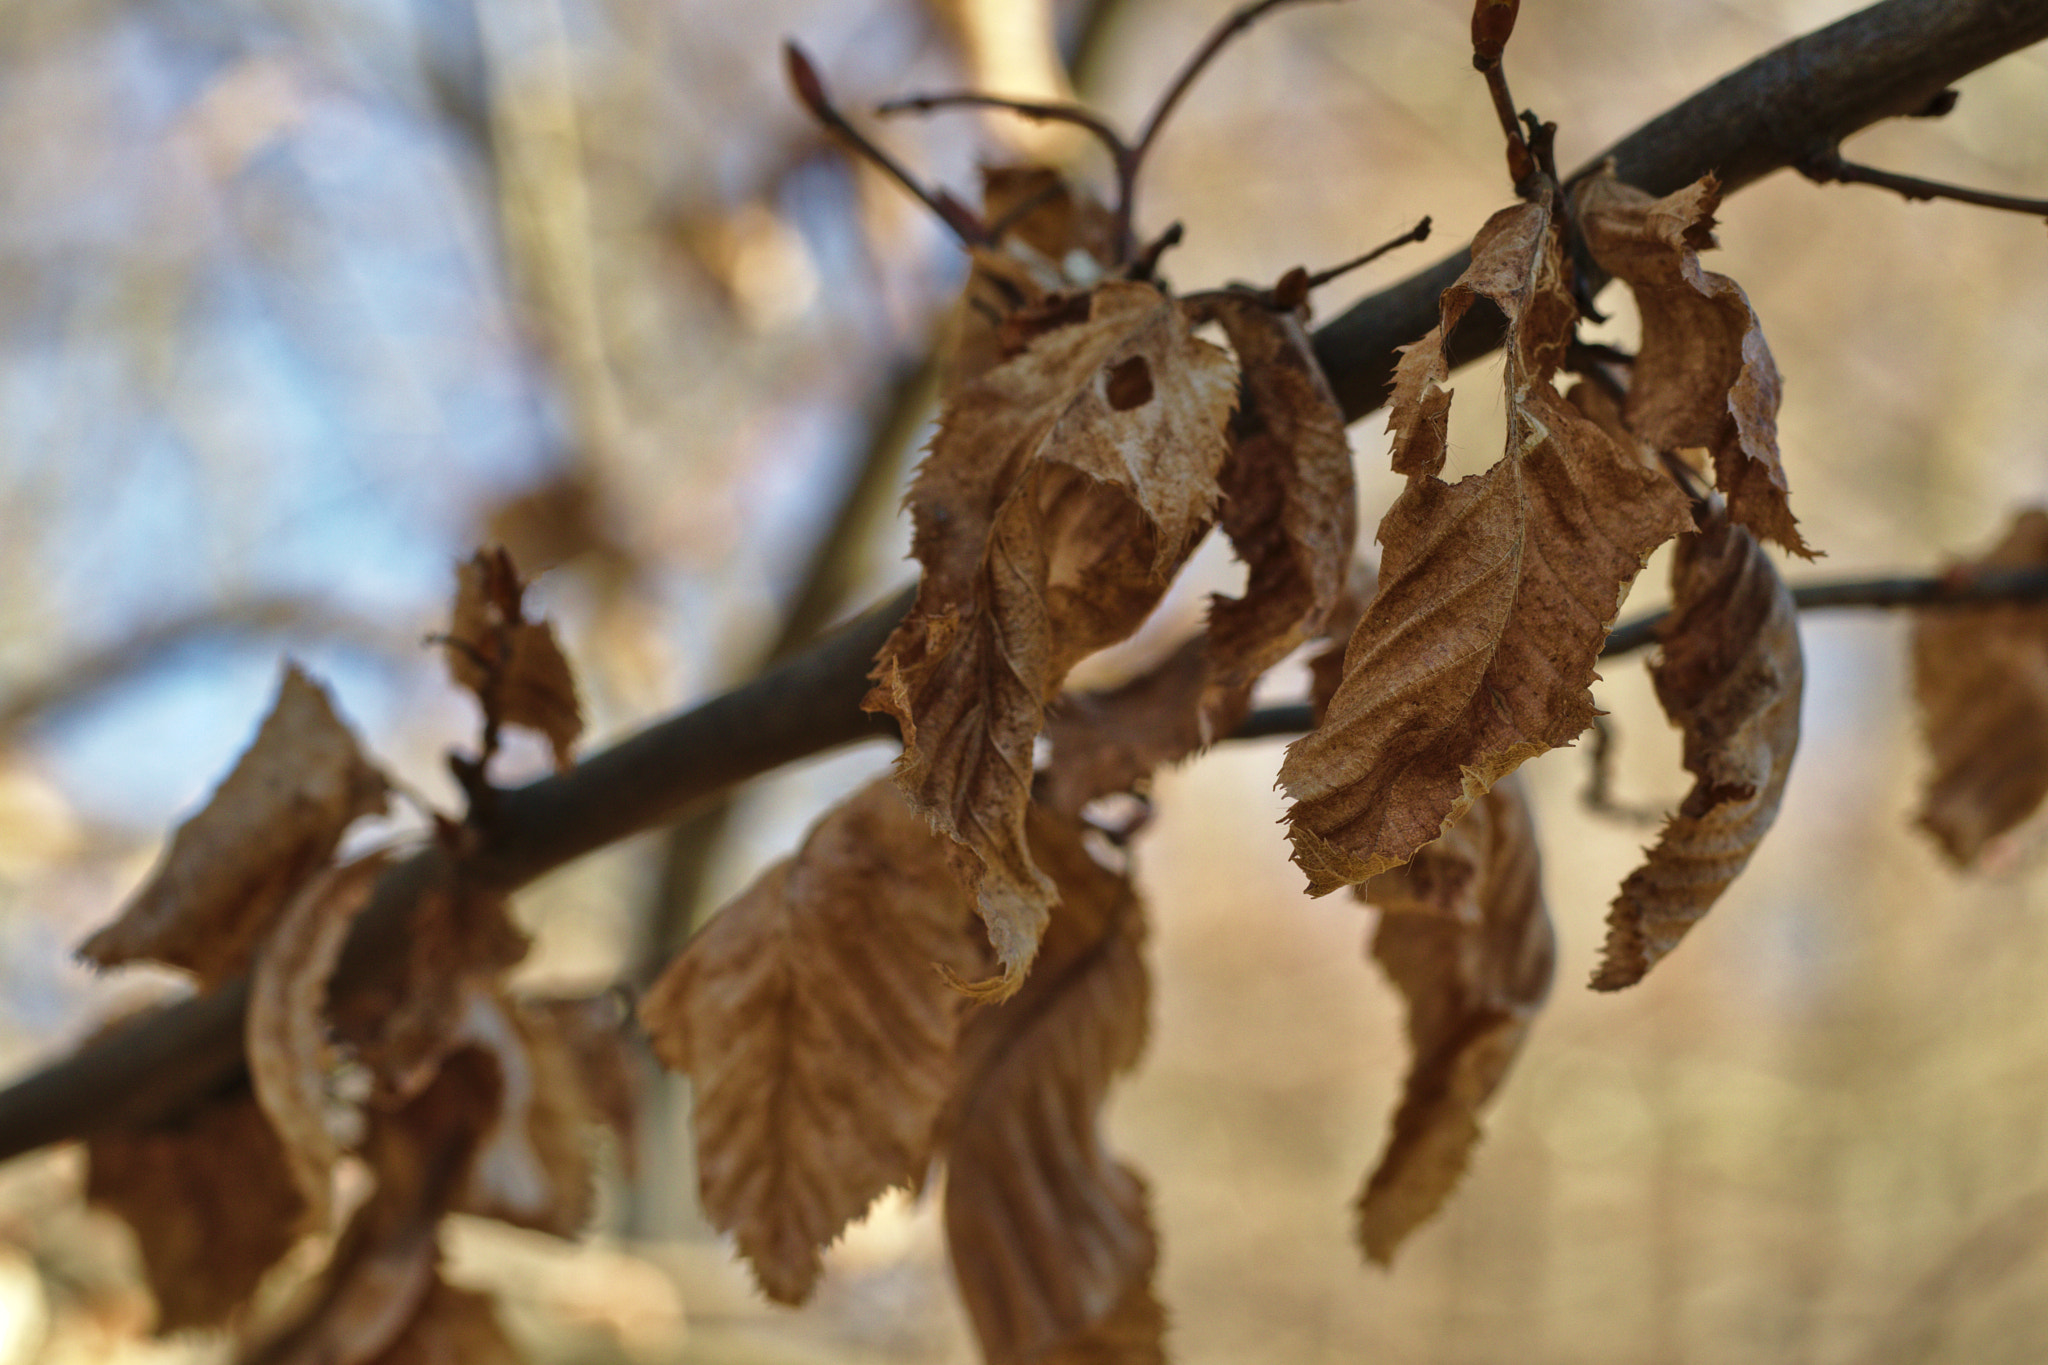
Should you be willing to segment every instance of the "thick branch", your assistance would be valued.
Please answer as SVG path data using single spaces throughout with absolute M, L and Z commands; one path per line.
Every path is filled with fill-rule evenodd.
M 1672 193 L 1712 171 L 1728 193 L 1780 169 L 1791 167 L 1877 121 L 1925 111 L 1951 83 L 1990 62 L 2048 37 L 2048 0 L 1885 0 L 1821 30 L 1794 40 L 1736 71 L 1625 137 L 1577 174 L 1612 156 L 1619 178 L 1657 196 Z M 1350 421 L 1381 407 L 1390 384 L 1396 348 L 1419 339 L 1437 324 L 1437 298 L 1469 265 L 1469 252 L 1460 254 L 1362 301 L 1316 332 L 1316 353 Z M 1501 318 L 1485 304 L 1474 307 L 1452 337 L 1449 358 L 1454 367 L 1482 357 L 1500 344 Z
M 1882 118 L 1918 112 L 1967 72 L 2048 36 L 2048 0 L 1887 0 L 1767 55 L 1650 123 L 1611 149 L 1624 180 L 1664 194 L 1714 169 L 1732 191 Z M 495 886 L 514 888 L 603 845 L 667 820 L 695 801 L 777 766 L 883 730 L 855 708 L 873 652 L 908 606 L 907 594 L 760 679 L 629 739 L 566 773 L 502 795 L 496 821 L 461 871 Z M 137 1018 L 0 1094 L 0 1160 L 61 1139 L 154 1121 L 240 1079 L 244 985 L 229 985 L 213 994 Z M 1380 405 L 1399 348 L 1435 325 L 1437 296 L 1466 266 L 1462 254 L 1361 303 L 1317 333 L 1317 353 L 1351 419 Z M 393 869 L 364 913 L 337 970 L 336 991 L 364 990 L 395 959 L 419 886 L 452 870 L 445 854 L 428 851 Z M 1454 364 L 1477 358 L 1498 341 L 1469 319 L 1453 341 Z

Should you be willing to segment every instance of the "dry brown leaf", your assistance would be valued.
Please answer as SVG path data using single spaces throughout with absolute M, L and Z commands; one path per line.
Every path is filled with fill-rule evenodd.
M 1721 192 L 1712 175 L 1660 200 L 1614 178 L 1611 166 L 1573 187 L 1574 212 L 1588 247 L 1601 267 L 1630 286 L 1642 316 L 1642 338 L 1623 411 L 1630 428 L 1660 450 L 1704 448 L 1711 452 L 1717 485 L 1725 495 L 1733 521 L 1807 559 L 1816 557 L 1797 531 L 1777 442 L 1776 418 L 1781 392 L 1780 378 L 1752 307 L 1735 281 L 1699 266 L 1699 251 L 1715 246 L 1711 231 Z
M 1049 167 L 1033 165 L 984 167 L 983 222 L 1004 225 L 1003 239 L 993 248 L 973 250 L 970 276 L 957 311 L 954 343 L 948 348 L 942 386 L 946 394 L 1021 350 L 1033 328 L 1007 325 L 1020 312 L 1028 315 L 1051 294 L 1088 288 L 1106 274 L 1117 249 L 1115 217 L 1086 191 Z
M 1065 1360 L 1157 1361 L 1163 1321 L 1148 1291 L 1157 1250 L 1143 1181 L 1109 1152 L 1099 1130 L 1099 1111 L 1112 1078 L 1133 1066 L 1145 1043 L 1150 986 L 1142 957 L 1143 911 L 1128 878 L 1099 867 L 1083 846 L 1080 826 L 1033 807 L 1033 848 L 1061 889 L 1038 964 L 1016 997 L 971 1014 L 960 1038 L 960 1088 L 947 1112 L 945 1219 L 954 1274 L 988 1365 Z
M 1565 401 L 1551 384 L 1576 319 L 1557 232 L 1543 204 L 1525 204 L 1496 213 L 1475 238 L 1472 265 L 1442 297 L 1442 325 L 1404 353 L 1397 367 L 1393 409 L 1394 465 L 1410 482 L 1382 520 L 1378 590 L 1345 651 L 1344 678 L 1317 729 L 1290 746 L 1279 777 L 1294 803 L 1288 814 L 1295 858 L 1318 895 L 1398 866 L 1445 831 L 1478 795 L 1530 756 L 1570 742 L 1591 723 L 1593 669 L 1626 587 L 1658 544 L 1690 526 L 1684 495 Z M 1493 300 L 1507 317 L 1508 449 L 1493 468 L 1452 485 L 1440 481 L 1449 398 L 1443 344 L 1449 330 L 1479 296 Z
M 1925 611 L 1916 614 L 1912 647 L 1915 687 L 1933 767 L 1919 819 L 1958 865 L 1974 865 L 1986 842 L 2021 823 L 2048 797 L 2048 605 L 2018 603 Z M 2029 509 L 2020 512 L 1999 544 L 1984 557 L 1953 567 L 1951 574 L 1966 575 L 1973 569 L 2048 567 L 2048 511 Z
M 1681 538 L 1673 564 L 1674 611 L 1659 632 L 1663 656 L 1650 666 L 1658 696 L 1668 716 L 1684 730 L 1684 762 L 1697 781 L 1644 863 L 1625 880 L 1608 918 L 1609 930 L 1603 961 L 1591 985 L 1610 991 L 1634 984 L 1698 922 L 1747 863 L 1776 816 L 1799 737 L 1803 666 L 1793 598 L 1753 536 L 1717 508 L 1701 532 Z
M 431 1079 L 445 1054 L 462 1044 L 460 1034 L 475 995 L 488 992 L 527 952 L 530 940 L 512 923 L 505 895 L 447 876 L 415 888 L 415 906 L 402 951 L 354 973 L 350 992 L 330 1005 L 334 1035 L 371 1074 L 384 1104 L 410 1098 Z
M 912 550 L 924 569 L 917 602 L 879 654 L 867 707 L 896 717 L 906 740 L 897 780 L 932 826 L 962 846 L 1002 975 L 985 993 L 996 999 L 1016 989 L 1035 951 L 1054 892 L 1027 852 L 1023 827 L 1043 709 L 1074 662 L 1135 630 L 1207 525 L 1218 495 L 1216 476 L 1227 452 L 1223 428 L 1235 394 L 1236 366 L 1224 352 L 1194 338 L 1178 304 L 1147 284 L 1113 280 L 1078 297 L 1018 355 L 953 391 L 909 499 L 917 526 Z
M 79 954 L 103 968 L 143 958 L 191 970 L 208 989 L 247 970 L 256 945 L 298 888 L 330 859 L 346 828 L 358 818 L 385 810 L 386 779 L 364 757 L 322 688 L 292 664 L 285 671 L 276 702 L 251 745 L 203 809 L 180 826 L 152 873 L 115 920 L 82 943 Z
M 595 1206 L 596 1187 L 589 1147 L 593 1120 L 569 1042 L 546 1014 L 522 1011 L 503 998 L 480 991 L 472 996 L 460 1037 L 490 1053 L 502 1083 L 499 1115 L 478 1149 L 466 1183 L 454 1206 L 456 1210 L 571 1239 L 582 1231 Z
M 1370 1259 L 1386 1265 L 1407 1235 L 1436 1213 L 1464 1173 L 1480 1134 L 1478 1114 L 1500 1086 L 1548 992 L 1555 964 L 1555 939 L 1541 892 L 1538 843 L 1518 781 L 1510 778 L 1494 785 L 1444 837 L 1420 850 L 1409 864 L 1372 879 L 1363 895 L 1383 910 L 1372 951 L 1407 1001 L 1413 1059 L 1387 1146 L 1357 1201 L 1357 1235 Z
M 542 1030 L 559 1040 L 572 1058 L 575 1082 L 589 1120 L 612 1132 L 622 1168 L 630 1176 L 637 1172 L 637 1132 L 642 1107 L 640 1053 L 625 1033 L 632 1013 L 621 991 L 609 991 L 595 996 L 579 997 L 518 998 L 514 1005 L 528 1030 Z
M 396 1341 L 368 1365 L 521 1365 L 523 1358 L 502 1331 L 491 1295 L 450 1286 L 437 1277 L 430 1286 L 420 1307 Z
M 1321 630 L 1345 587 L 1356 543 L 1356 491 L 1344 417 L 1315 358 L 1301 315 L 1277 312 L 1253 296 L 1229 293 L 1213 296 L 1207 308 L 1222 325 L 1242 368 L 1242 402 L 1231 423 L 1233 449 L 1220 477 L 1224 495 L 1218 520 L 1249 572 L 1243 598 L 1213 597 L 1207 628 L 1214 675 L 1207 719 L 1215 732 L 1234 724 L 1259 676 Z
M 1113 793 L 1141 791 L 1155 769 L 1179 761 L 1207 745 L 1213 737 L 1206 724 L 1203 704 L 1213 677 L 1208 639 L 1200 635 L 1191 637 L 1159 663 L 1112 689 L 1064 693 L 1047 713 L 1045 733 L 1051 745 L 1051 760 L 1039 778 L 1039 801 L 1067 819 L 1079 819 L 1089 803 Z
M 490 726 L 509 725 L 531 729 L 548 739 L 558 769 L 571 765 L 573 746 L 584 728 L 573 673 L 547 622 L 528 620 L 523 613 L 524 583 L 505 550 L 481 550 L 458 570 L 458 588 L 449 631 L 443 642 L 452 677 L 477 696 Z
M 283 1146 L 252 1095 L 245 1091 L 204 1104 L 172 1123 L 145 1130 L 104 1133 L 88 1140 L 86 1199 L 115 1213 L 134 1229 L 146 1277 L 158 1304 L 157 1334 L 225 1325 L 246 1302 L 262 1277 L 296 1243 L 307 1209 Z
M 362 1153 L 376 1176 L 376 1186 L 339 1239 L 324 1276 L 281 1328 L 239 1357 L 239 1365 L 368 1365 L 397 1345 L 428 1302 L 438 1281 L 437 1226 L 466 1180 L 480 1141 L 495 1121 L 502 1090 L 493 1060 L 481 1050 L 470 1048 L 451 1054 L 428 1086 L 399 1110 L 376 1115 Z
M 284 1145 L 288 1161 L 309 1210 L 309 1230 L 325 1231 L 330 1217 L 332 1174 L 343 1148 L 330 1129 L 328 1079 L 334 1063 L 326 1006 L 328 984 L 347 934 L 390 860 L 379 853 L 319 874 L 295 896 L 257 949 L 243 1031 L 253 1092 Z
M 869 785 L 826 815 L 793 858 L 775 866 L 701 931 L 643 999 L 639 1015 L 662 1062 L 691 1076 L 701 1198 L 713 1225 L 734 1234 L 766 1294 L 788 1304 L 807 1298 L 821 1270 L 820 1252 L 883 1191 L 920 1183 L 931 1157 L 934 1124 L 954 1083 L 956 1034 L 966 999 L 947 985 L 934 964 L 966 977 L 986 970 L 971 895 L 951 870 L 949 851 L 885 779 Z

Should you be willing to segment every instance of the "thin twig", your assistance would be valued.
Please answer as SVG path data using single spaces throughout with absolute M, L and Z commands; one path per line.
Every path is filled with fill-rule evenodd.
M 1407 232 L 1380 245 L 1352 259 L 1309 275 L 1304 283 L 1306 290 L 1312 290 L 1329 283 L 1347 273 L 1372 262 L 1406 244 L 1423 242 L 1430 234 L 1433 222 L 1429 216 L 1425 216 Z
M 1117 214 L 1121 238 L 1134 242 L 1135 186 L 1136 173 L 1167 119 L 1195 81 L 1228 42 L 1272 10 L 1305 0 L 1254 0 L 1241 6 L 1212 30 L 1203 44 L 1186 62 L 1155 105 L 1131 149 L 1128 174 L 1119 185 L 1120 197 Z
M 792 88 L 813 117 L 847 141 L 861 155 L 877 166 L 926 206 L 970 248 L 990 245 L 992 240 L 986 226 L 975 213 L 946 190 L 930 191 L 892 156 L 862 133 L 832 104 L 814 64 L 794 41 L 784 42 L 785 66 Z
M 1831 147 L 1802 161 L 1798 167 L 1801 173 L 1818 183 L 1841 183 L 1866 184 L 1894 191 L 1911 201 L 1950 200 L 1976 206 L 2048 218 L 2048 199 L 2032 199 L 1992 193 L 1891 172 L 1845 160 L 1836 148 Z
M 1065 123 L 1082 128 L 1101 142 L 1112 158 L 1120 179 L 1131 156 L 1131 148 L 1107 122 L 1087 108 L 1078 104 L 1040 102 L 966 91 L 904 96 L 877 105 L 874 113 L 884 117 L 905 112 L 928 112 L 945 108 L 976 107 L 1005 111 L 1033 121 Z

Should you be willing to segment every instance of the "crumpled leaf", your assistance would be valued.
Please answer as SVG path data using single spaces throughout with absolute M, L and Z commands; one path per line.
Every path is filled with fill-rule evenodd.
M 821 1251 L 883 1191 L 920 1183 L 932 1154 L 934 1126 L 955 1080 L 955 1038 L 966 1000 L 933 969 L 936 963 L 963 977 L 979 974 L 986 962 L 970 893 L 951 871 L 948 846 L 909 810 L 891 781 L 873 783 L 826 814 L 794 857 L 773 867 L 698 933 L 641 1002 L 640 1018 L 660 1059 L 691 1077 L 701 1197 L 712 1224 L 733 1234 L 767 1296 L 788 1304 L 807 1298 L 821 1270 Z
M 370 1073 L 385 1104 L 411 1098 L 430 1081 L 445 1055 L 462 1044 L 462 1029 L 476 995 L 493 991 L 498 981 L 527 954 L 529 940 L 512 921 L 504 894 L 446 875 L 419 886 L 402 951 L 351 973 L 351 991 L 329 1003 L 333 1034 Z
M 1407 1001 L 1413 1058 L 1388 1144 L 1357 1201 L 1357 1236 L 1370 1259 L 1385 1266 L 1406 1236 L 1436 1213 L 1464 1173 L 1480 1134 L 1478 1115 L 1503 1080 L 1549 990 L 1555 964 L 1555 940 L 1541 891 L 1538 843 L 1519 784 L 1511 777 L 1493 785 L 1442 838 L 1422 848 L 1408 864 L 1367 882 L 1362 894 L 1383 911 L 1372 952 Z
M 983 222 L 1004 225 L 1003 239 L 993 247 L 973 249 L 969 279 L 961 298 L 953 342 L 947 352 L 941 390 L 948 395 L 962 383 L 983 374 L 1024 347 L 1036 324 L 1010 325 L 1013 317 L 1031 318 L 1048 294 L 1087 289 L 1106 275 L 1117 248 L 1115 217 L 1084 188 L 1069 181 L 1058 171 L 1040 164 L 984 167 Z
M 497 1117 L 481 1143 L 453 1209 L 568 1238 L 576 1237 L 588 1222 L 596 1202 L 595 1173 L 588 1144 L 593 1120 L 569 1042 L 545 1014 L 525 1012 L 495 993 L 479 991 L 472 995 L 459 1037 L 489 1053 L 497 1066 L 501 1096 Z
M 1254 296 L 1228 292 L 1210 297 L 1205 309 L 1221 323 L 1242 368 L 1241 404 L 1231 423 L 1232 452 L 1223 469 L 1219 523 L 1249 570 L 1243 598 L 1212 597 L 1207 636 L 1214 674 L 1204 722 L 1218 734 L 1236 723 L 1258 678 L 1321 629 L 1344 591 L 1356 541 L 1356 491 L 1343 414 L 1316 360 L 1301 314 L 1277 312 Z
M 1781 380 L 1752 307 L 1735 281 L 1699 266 L 1699 251 L 1716 246 L 1711 230 L 1721 194 L 1712 174 L 1660 200 L 1614 178 L 1611 165 L 1578 183 L 1573 190 L 1574 215 L 1590 251 L 1602 268 L 1631 286 L 1642 318 L 1642 341 L 1633 365 L 1624 412 L 1629 427 L 1660 450 L 1704 448 L 1711 452 L 1716 480 L 1735 522 L 1807 559 L 1817 557 L 1796 530 L 1776 436 Z
M 276 702 L 253 742 L 202 810 L 181 825 L 149 878 L 115 920 L 82 943 L 78 953 L 103 968 L 142 959 L 189 969 L 207 989 L 246 971 L 256 945 L 300 886 L 330 859 L 346 828 L 361 816 L 385 811 L 386 778 L 363 757 L 352 733 L 336 715 L 324 689 L 291 664 L 285 670 Z
M 329 1078 L 335 1059 L 330 1045 L 326 1003 L 329 982 L 347 934 L 390 861 L 379 853 L 318 874 L 293 899 L 256 952 L 243 1031 L 253 1092 L 280 1139 L 308 1211 L 308 1230 L 325 1231 L 330 1214 L 333 1171 L 343 1149 L 329 1126 Z
M 116 1214 L 134 1229 L 145 1273 L 158 1305 L 156 1334 L 225 1325 L 246 1302 L 266 1272 L 296 1243 L 308 1208 L 279 1138 L 252 1095 L 245 1090 L 203 1104 L 172 1122 L 141 1131 L 126 1130 L 99 1134 L 87 1140 L 87 1200 Z
M 2014 603 L 1916 612 L 1912 646 L 1915 690 L 1933 763 L 1919 820 L 1959 866 L 1973 865 L 1987 842 L 2024 821 L 2048 795 L 2048 606 L 2038 603 Z M 1973 569 L 2048 567 L 2048 511 L 2029 509 L 2020 512 L 1999 544 L 1984 557 L 1952 568 L 1951 573 L 1966 574 Z
M 367 1365 L 398 1344 L 429 1301 L 437 1284 L 438 1224 L 465 1182 L 479 1144 L 495 1121 L 502 1091 L 493 1061 L 484 1051 L 468 1047 L 450 1055 L 426 1088 L 397 1111 L 376 1114 L 362 1153 L 375 1174 L 377 1184 L 339 1239 L 324 1276 L 278 1330 L 237 1358 L 240 1365 Z
M 458 570 L 458 586 L 449 633 L 442 639 L 452 677 L 478 697 L 489 726 L 512 725 L 534 730 L 549 741 L 557 768 L 567 768 L 583 725 L 573 674 L 548 622 L 525 619 L 523 612 L 524 583 L 506 550 L 481 550 Z
M 917 602 L 878 656 L 867 708 L 895 716 L 905 737 L 897 781 L 934 828 L 961 845 L 1002 975 L 983 989 L 993 999 L 1014 991 L 1033 957 L 1054 892 L 1026 849 L 1023 827 L 1043 709 L 1074 662 L 1135 630 L 1207 525 L 1219 493 L 1216 476 L 1227 453 L 1223 427 L 1235 395 L 1236 366 L 1224 352 L 1194 337 L 1178 304 L 1150 285 L 1114 279 L 1085 294 L 1048 301 L 1047 325 L 1020 354 L 953 390 L 909 499 L 916 520 L 913 552 L 924 568 Z
M 1203 705 L 1214 680 L 1208 638 L 1196 634 L 1151 667 L 1113 688 L 1063 693 L 1047 714 L 1045 734 L 1051 745 L 1051 760 L 1038 779 L 1038 799 L 1049 809 L 1069 819 L 1079 819 L 1090 803 L 1109 794 L 1143 790 L 1155 769 L 1175 763 L 1205 747 L 1212 740 Z
M 1157 1248 L 1143 1181 L 1109 1152 L 1099 1129 L 1099 1111 L 1111 1079 L 1134 1065 L 1146 1039 L 1149 983 L 1140 951 L 1144 933 L 1143 910 L 1127 877 L 1108 871 L 1088 856 L 1079 825 L 1032 807 L 1033 848 L 1061 888 L 1037 966 L 1015 997 L 969 1015 L 960 1039 L 960 1086 L 944 1122 L 945 1220 L 954 1274 L 988 1365 L 1061 1360 L 1157 1361 L 1163 1320 L 1149 1289 Z
M 1684 763 L 1697 780 L 1645 863 L 1626 879 L 1608 917 L 1609 932 L 1602 963 L 1591 983 L 1596 990 L 1615 990 L 1636 983 L 1709 909 L 1746 864 L 1776 816 L 1799 737 L 1803 663 L 1792 596 L 1752 535 L 1717 507 L 1699 533 L 1681 538 L 1674 560 L 1674 608 L 1660 632 L 1663 656 L 1650 666 L 1657 693 L 1667 715 L 1684 728 Z
M 574 1082 L 588 1120 L 612 1132 L 622 1168 L 629 1177 L 637 1172 L 637 1125 L 642 1107 L 640 1049 L 625 1034 L 632 1014 L 622 992 L 614 990 L 591 996 L 561 997 L 517 997 L 513 1006 L 529 1032 L 539 1030 L 558 1041 L 571 1060 Z
M 1317 729 L 1290 746 L 1279 779 L 1294 802 L 1288 816 L 1295 857 L 1316 896 L 1398 866 L 1446 830 L 1479 794 L 1531 756 L 1570 742 L 1592 722 L 1595 663 L 1626 588 L 1656 546 L 1690 525 L 1685 498 L 1665 474 L 1651 470 L 1560 396 L 1552 383 L 1577 313 L 1566 283 L 1558 231 L 1544 203 L 1502 209 L 1477 234 L 1471 267 L 1442 296 L 1440 326 L 1404 352 L 1397 365 L 1392 413 L 1393 463 L 1410 480 L 1381 523 L 1378 590 L 1345 651 L 1344 678 Z M 1494 467 L 1451 485 L 1440 481 L 1449 401 L 1444 338 L 1479 296 L 1493 300 L 1506 317 L 1507 449 Z

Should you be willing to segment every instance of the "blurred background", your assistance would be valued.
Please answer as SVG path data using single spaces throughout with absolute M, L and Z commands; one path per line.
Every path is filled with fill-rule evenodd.
M 290 654 L 327 681 L 368 745 L 429 804 L 460 807 L 440 754 L 473 742 L 477 719 L 420 639 L 442 623 L 456 562 L 484 539 L 509 544 L 579 665 L 595 743 L 726 684 L 908 579 L 896 501 L 930 423 L 930 364 L 964 260 L 925 213 L 821 136 L 783 89 L 777 42 L 800 36 L 847 110 L 934 87 L 1080 94 L 1129 129 L 1225 5 L 1147 0 L 76 0 L 10 3 L 0 30 L 0 1063 L 14 1076 L 166 981 L 92 977 L 70 959 L 245 746 Z M 1804 744 L 1777 829 L 1714 915 L 1642 986 L 1617 998 L 1586 992 L 1608 901 L 1656 827 L 1587 812 L 1585 753 L 1562 750 L 1529 766 L 1563 952 L 1556 996 L 1498 1101 L 1471 1177 L 1390 1274 L 1367 1269 L 1349 1239 L 1349 1201 L 1378 1152 L 1406 1062 L 1399 1005 L 1363 955 L 1369 913 L 1346 897 L 1305 900 L 1276 823 L 1278 742 L 1230 744 L 1163 780 L 1140 871 L 1154 910 L 1155 1025 L 1149 1060 L 1112 1103 L 1114 1140 L 1150 1176 L 1165 1245 L 1160 1281 L 1180 1362 L 2012 1362 L 2048 1360 L 2048 835 L 2022 829 L 1964 879 L 1909 825 L 1921 773 L 1897 614 L 1810 614 Z M 1802 530 L 1829 557 L 1792 580 L 1921 570 L 1991 543 L 2016 505 L 2048 500 L 2048 246 L 2038 221 L 1777 175 L 1725 204 L 1715 267 L 1745 285 L 1787 378 L 1782 441 Z M 1231 47 L 1178 114 L 1145 173 L 1144 227 L 1187 224 L 1166 271 L 1184 289 L 1333 264 L 1432 216 L 1439 235 L 1325 291 L 1322 316 L 1442 255 L 1509 198 L 1490 106 L 1469 64 L 1464 0 L 1283 9 Z M 509 1325 L 537 1362 L 969 1362 L 931 1208 L 891 1199 L 835 1251 L 817 1303 L 797 1314 L 768 1307 L 698 1217 L 675 1093 L 650 1112 L 642 1180 L 615 1182 L 600 1232 L 581 1248 L 467 1222 L 451 1238 L 451 1278 L 501 1291 Z M 537 985 L 638 979 L 891 751 L 871 744 L 777 775 L 721 815 L 596 856 L 522 896 Z M 1842 0 L 1736 0 L 1693 6 L 1557 0 L 1528 10 L 1507 56 L 1516 98 L 1559 123 L 1560 160 L 1573 165 L 1730 67 L 1852 8 Z M 0 1362 L 214 1361 L 218 1341 L 154 1342 L 125 1231 L 79 1204 L 79 1154 L 60 1150 L 0 1168 Z M 1848 144 L 1852 160 L 2016 194 L 2048 193 L 2048 52 L 2035 49 L 1969 78 L 1948 118 L 1882 126 Z M 998 117 L 956 113 L 879 127 L 911 166 L 970 197 L 978 160 L 1094 154 Z M 1597 687 L 1617 737 L 1616 800 L 1659 812 L 1690 785 L 1638 659 Z M 1459 378 L 1453 469 L 1479 468 L 1498 452 L 1497 367 Z M 1353 428 L 1368 528 L 1394 490 L 1375 416 Z M 1167 611 L 1183 630 L 1234 566 L 1212 546 Z M 505 778 L 542 771 L 539 746 L 511 753 Z M 1662 600 L 1660 560 L 1625 614 Z

